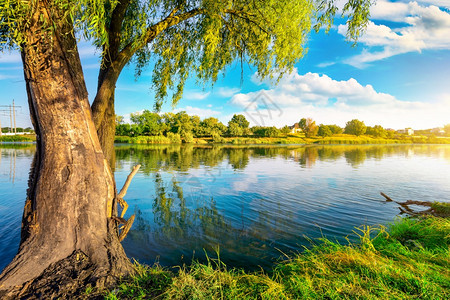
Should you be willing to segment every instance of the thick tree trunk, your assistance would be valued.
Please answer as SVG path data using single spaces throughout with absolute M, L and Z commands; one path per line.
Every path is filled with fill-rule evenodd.
M 30 27 L 26 33 L 27 42 L 23 45 L 22 54 L 30 108 L 37 134 L 37 154 L 30 180 L 28 195 L 24 209 L 21 244 L 17 255 L 0 276 L 0 298 L 17 298 L 19 293 L 30 293 L 47 285 L 49 277 L 58 276 L 50 280 L 67 286 L 48 287 L 46 297 L 57 296 L 63 297 L 88 282 L 101 286 L 112 281 L 117 277 L 131 272 L 132 266 L 118 240 L 116 225 L 111 218 L 114 214 L 115 183 L 107 161 L 103 155 L 92 118 L 75 39 L 72 33 L 72 25 L 69 20 L 62 20 L 53 32 L 41 30 L 41 20 L 61 20 L 62 12 L 58 12 L 58 7 L 49 7 L 46 1 L 37 1 L 37 10 L 30 22 Z M 66 283 L 60 278 L 65 276 L 69 279 Z M 69 265 L 72 271 L 65 270 Z

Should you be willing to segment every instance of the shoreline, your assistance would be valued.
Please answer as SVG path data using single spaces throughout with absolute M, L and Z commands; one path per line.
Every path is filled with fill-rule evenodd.
M 448 234 L 450 227 L 450 205 L 446 204 L 443 208 L 446 214 L 440 217 L 429 216 L 400 218 L 387 225 L 364 226 L 354 229 L 361 240 L 357 243 L 340 244 L 324 238 L 318 240 L 315 246 L 301 253 L 292 255 L 274 265 L 269 272 L 262 271 L 248 272 L 241 269 L 229 268 L 221 261 L 219 251 L 216 258 L 207 257 L 207 263 L 192 262 L 191 266 L 166 267 L 135 264 L 136 275 L 126 278 L 115 288 L 106 293 L 102 292 L 106 299 L 132 299 L 139 298 L 178 299 L 314 299 L 322 298 L 335 299 L 347 298 L 396 299 L 412 298 L 444 299 L 450 290 L 450 274 L 446 268 L 450 263 L 450 238 Z M 89 287 L 85 293 L 89 295 L 95 295 L 95 290 Z
M 376 138 L 368 136 L 362 136 L 358 137 L 350 135 L 343 135 L 321 138 L 311 138 L 289 135 L 288 136 L 272 138 L 264 137 L 229 137 L 221 138 L 220 142 L 214 141 L 213 138 L 194 138 L 193 143 L 184 143 L 180 140 L 175 141 L 164 136 L 140 136 L 136 137 L 120 136 L 116 136 L 115 143 L 130 144 L 163 144 L 167 145 L 182 144 L 205 145 L 360 145 L 371 144 L 375 145 L 402 144 L 450 144 L 450 137 L 443 137 L 435 138 L 411 136 L 391 139 L 383 138 Z

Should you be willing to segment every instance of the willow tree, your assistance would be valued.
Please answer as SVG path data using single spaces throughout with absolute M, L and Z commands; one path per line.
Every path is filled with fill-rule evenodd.
M 0 0 L 0 23 L 1 49 L 16 48 L 21 52 L 31 118 L 37 135 L 37 153 L 32 167 L 24 210 L 20 246 L 17 255 L 0 276 L 0 297 L 12 297 L 42 290 L 55 296 L 62 295 L 90 283 L 100 285 L 113 282 L 118 277 L 132 272 L 132 267 L 121 246 L 118 235 L 117 203 L 123 194 L 117 192 L 108 160 L 111 156 L 114 127 L 114 88 L 121 71 L 126 64 L 134 60 L 138 74 L 148 62 L 154 62 L 152 85 L 156 95 L 155 106 L 160 107 L 165 98 L 171 98 L 174 104 L 181 98 L 185 81 L 190 76 L 196 76 L 200 82 L 214 82 L 225 67 L 237 60 L 254 66 L 262 78 L 276 74 L 280 76 L 291 70 L 296 62 L 304 56 L 306 39 L 313 27 L 330 26 L 336 11 L 332 1 L 293 0 L 206 0 L 200 1 L 120 0 Z M 90 40 L 103 51 L 97 93 L 90 109 L 76 41 L 82 36 Z M 370 0 L 350 0 L 344 8 L 344 13 L 348 18 L 348 39 L 356 39 L 367 22 Z
M 220 72 L 237 59 L 255 66 L 261 78 L 277 73 L 279 77 L 289 71 L 305 54 L 305 43 L 313 25 L 318 29 L 323 25 L 330 28 L 336 9 L 332 0 L 319 1 L 309 0 L 292 1 L 286 0 L 244 0 L 164 1 L 152 0 L 140 1 L 124 0 L 120 2 L 106 1 L 107 5 L 91 5 L 86 13 L 92 16 L 85 32 L 102 51 L 97 93 L 92 108 L 94 120 L 105 157 L 111 161 L 114 153 L 113 144 L 115 131 L 114 92 L 116 82 L 124 66 L 131 61 L 135 62 L 137 76 L 150 61 L 154 63 L 152 84 L 155 95 L 155 109 L 158 109 L 167 97 L 171 98 L 172 104 L 176 105 L 182 96 L 185 81 L 190 75 L 195 76 L 202 82 L 215 82 Z M 368 11 L 371 0 L 351 0 L 344 8 L 344 14 L 350 13 L 348 38 L 353 41 L 359 36 L 368 19 Z

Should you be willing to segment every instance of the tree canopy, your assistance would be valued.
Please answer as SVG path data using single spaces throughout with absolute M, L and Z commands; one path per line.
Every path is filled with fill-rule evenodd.
M 347 122 L 346 125 L 344 133 L 348 134 L 352 134 L 358 136 L 363 135 L 366 131 L 367 128 L 363 121 L 361 121 L 357 119 L 353 119 L 353 120 Z
M 155 62 L 153 70 L 152 85 L 156 95 L 155 105 L 158 109 L 165 99 L 171 95 L 173 105 L 177 103 L 182 95 L 185 82 L 188 77 L 194 75 L 203 83 L 214 82 L 225 68 L 237 60 L 255 66 L 260 77 L 281 76 L 292 69 L 295 64 L 302 58 L 306 50 L 305 44 L 312 29 L 318 30 L 322 27 L 330 28 L 337 10 L 333 0 L 301 0 L 297 1 L 281 0 L 200 0 L 185 1 L 177 0 L 168 1 L 156 0 L 59 0 L 51 2 L 53 6 L 64 11 L 64 18 L 73 21 L 75 35 L 92 41 L 102 52 L 102 67 L 111 66 L 120 71 L 124 65 L 134 60 L 137 76 L 150 61 Z M 0 50 L 27 42 L 22 32 L 28 25 L 27 21 L 36 12 L 35 1 L 3 0 L 0 4 Z M 347 39 L 354 41 L 360 36 L 368 21 L 371 0 L 350 0 L 344 7 L 342 15 L 347 17 L 348 32 Z M 48 10 L 50 18 L 61 17 Z M 55 29 L 52 24 L 44 24 L 50 31 Z M 106 78 L 107 72 L 99 76 Z
M 298 122 L 299 126 L 302 130 L 304 133 L 306 137 L 311 137 L 317 135 L 319 128 L 316 124 L 314 120 L 311 118 L 303 118 Z

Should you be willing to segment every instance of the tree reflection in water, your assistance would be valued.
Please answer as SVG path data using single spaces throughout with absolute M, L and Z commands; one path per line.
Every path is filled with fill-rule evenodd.
M 235 218 L 227 220 L 217 207 L 214 199 L 205 197 L 200 193 L 190 194 L 186 197 L 182 186 L 190 188 L 189 183 L 181 184 L 176 177 L 166 178 L 157 172 L 154 178 L 156 196 L 153 201 L 151 211 L 146 212 L 138 207 L 135 208 L 136 217 L 134 225 L 127 238 L 124 242 L 127 252 L 132 256 L 143 257 L 146 263 L 152 263 L 158 255 L 162 265 L 176 265 L 182 263 L 190 263 L 192 256 L 201 261 L 205 260 L 205 252 L 214 258 L 216 249 L 220 250 L 221 259 L 234 266 L 257 268 L 257 266 L 269 267 L 281 253 L 272 246 L 274 241 L 295 240 L 299 228 L 295 227 L 294 214 L 287 216 L 278 202 L 278 209 L 263 209 L 268 199 L 260 199 L 254 203 L 254 208 L 248 212 L 243 205 L 240 212 L 236 213 Z M 293 230 L 285 230 L 289 227 Z
M 312 168 L 319 162 L 334 162 L 339 160 L 355 169 L 359 168 L 369 159 L 379 160 L 394 155 L 407 157 L 413 154 L 450 157 L 450 148 L 445 146 L 439 147 L 427 145 L 417 146 L 406 145 L 394 146 L 379 145 L 331 146 L 262 146 L 255 147 L 179 145 L 173 146 L 127 146 L 116 147 L 117 170 L 138 163 L 142 165 L 141 171 L 145 176 L 145 185 L 152 185 L 151 196 L 146 196 L 146 203 L 135 204 L 136 220 L 124 244 L 127 254 L 151 265 L 158 256 L 162 265 L 177 265 L 191 262 L 192 256 L 201 261 L 205 259 L 205 250 L 210 256 L 214 256 L 214 252 L 219 246 L 221 258 L 228 265 L 247 268 L 270 267 L 275 260 L 292 251 L 297 251 L 310 242 L 303 235 L 310 237 L 316 232 L 320 235 L 323 227 L 319 228 L 315 225 L 316 218 L 326 221 L 320 226 L 329 225 L 330 230 L 336 230 L 334 226 L 348 226 L 349 233 L 361 217 L 355 216 L 340 216 L 346 219 L 344 223 L 336 213 L 351 213 L 351 208 L 335 202 L 324 203 L 325 199 L 317 199 L 322 204 L 320 209 L 313 209 L 315 215 L 311 218 L 311 211 L 301 206 L 315 205 L 303 202 L 312 200 L 307 197 L 320 196 L 321 186 L 312 186 L 296 195 L 295 201 L 286 199 L 275 191 L 271 194 L 232 191 L 231 183 L 235 177 L 234 173 L 246 170 L 252 160 L 281 158 L 298 163 L 301 168 Z M 225 196 L 214 191 L 221 188 L 230 190 L 229 194 Z M 365 206 L 359 206 L 359 213 L 364 214 Z M 340 197 L 339 190 L 331 198 Z M 378 196 L 379 190 L 374 193 Z
M 162 264 L 170 266 L 190 262 L 195 251 L 195 258 L 204 259 L 204 249 L 213 257 L 215 248 L 220 247 L 221 257 L 228 265 L 258 268 L 257 266 L 270 267 L 273 260 L 283 256 L 279 250 L 286 253 L 300 249 L 309 242 L 303 236 L 320 237 L 322 232 L 333 237 L 346 235 L 362 222 L 370 221 L 379 222 L 383 215 L 393 218 L 398 212 L 396 205 L 389 210 L 389 204 L 378 205 L 380 189 L 402 202 L 408 199 L 426 200 L 425 198 L 441 199 L 446 197 L 446 181 L 438 186 L 448 172 L 443 168 L 439 174 L 434 169 L 423 175 L 422 167 L 425 161 L 439 163 L 445 167 L 446 161 L 450 161 L 450 147 L 445 145 L 351 145 L 264 146 L 176 145 L 167 146 L 137 145 L 118 145 L 116 149 L 116 176 L 123 176 L 119 181 L 124 180 L 132 166 L 138 163 L 142 165 L 140 172 L 133 181 L 128 193 L 130 200 L 129 214 L 136 213 L 137 218 L 124 244 L 129 255 L 151 265 L 159 255 Z M 35 152 L 34 144 L 0 144 L 0 237 L 0 252 L 6 264 L 15 255 L 20 237 L 20 224 L 26 193 L 29 167 Z M 421 167 L 421 177 L 405 174 L 393 177 L 399 170 L 388 166 L 403 158 L 402 162 L 412 170 L 414 165 Z M 375 160 L 386 171 L 361 177 L 360 171 L 374 168 L 373 164 L 369 166 L 366 162 Z M 339 172 L 348 170 L 345 164 L 358 172 Z M 426 193 L 420 197 L 413 196 L 422 190 Z M 384 160 L 391 157 L 395 160 Z

